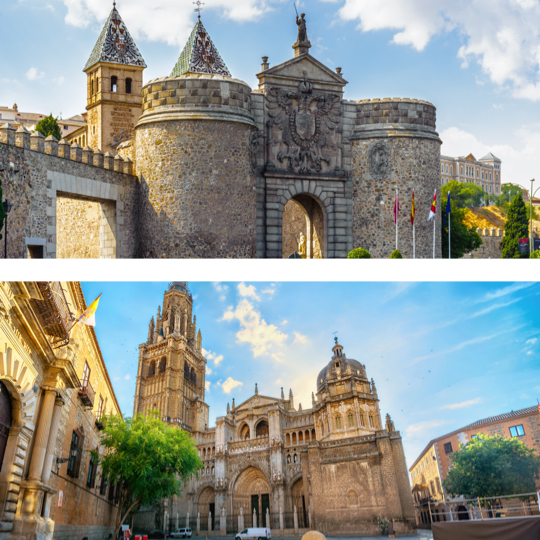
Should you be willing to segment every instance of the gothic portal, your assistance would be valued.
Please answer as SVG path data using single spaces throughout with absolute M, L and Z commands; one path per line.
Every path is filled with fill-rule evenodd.
M 195 439 L 204 468 L 199 477 L 189 481 L 181 498 L 166 500 L 156 507 L 144 509 L 135 518 L 135 530 L 142 532 L 152 527 L 168 530 L 188 526 L 202 534 L 232 534 L 245 527 L 259 526 L 288 531 L 312 528 L 331 534 L 377 533 L 376 516 L 382 516 L 394 520 L 396 531 L 406 532 L 415 527 L 414 512 L 401 436 L 388 415 L 383 423 L 375 381 L 368 379 L 365 364 L 347 357 L 337 338 L 329 361 L 319 374 L 309 410 L 296 405 L 292 389 L 286 399 L 282 388 L 280 398 L 260 395 L 256 384 L 254 395 L 242 403 L 229 405 L 213 427 L 208 426 L 208 407 L 204 402 L 205 359 L 202 355 L 200 330 L 196 335 L 191 296 L 186 282 L 173 282 L 165 293 L 162 309 L 150 323 L 148 341 L 140 346 L 135 413 L 157 408 L 165 421 L 190 431 Z

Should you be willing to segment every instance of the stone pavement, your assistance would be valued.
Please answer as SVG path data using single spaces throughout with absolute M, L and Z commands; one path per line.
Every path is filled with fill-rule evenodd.
M 407 535 L 399 535 L 399 538 L 405 538 L 409 540 L 433 540 L 433 534 L 431 530 L 419 530 L 417 534 Z M 378 536 L 327 536 L 327 540 L 353 540 L 357 539 L 364 540 L 379 540 L 389 537 Z M 287 540 L 301 540 L 301 537 L 297 537 L 289 536 L 283 537 L 276 535 L 272 535 L 273 540 L 284 538 Z M 231 536 L 227 537 L 217 537 L 211 536 L 210 540 L 231 540 Z M 199 537 L 193 536 L 191 540 L 205 540 L 205 537 Z

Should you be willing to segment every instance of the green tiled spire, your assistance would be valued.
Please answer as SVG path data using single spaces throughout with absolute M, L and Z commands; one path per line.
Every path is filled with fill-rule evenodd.
M 170 76 L 177 76 L 189 73 L 214 74 L 227 76 L 231 76 L 229 71 L 218 52 L 199 18 Z
M 96 43 L 83 71 L 85 71 L 94 65 L 99 62 L 104 62 L 135 66 L 146 67 L 145 62 L 129 33 L 114 3 L 113 8 Z

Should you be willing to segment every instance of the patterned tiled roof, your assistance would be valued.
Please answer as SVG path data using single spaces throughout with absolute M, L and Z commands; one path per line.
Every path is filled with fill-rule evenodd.
M 125 24 L 116 8 L 114 6 L 86 64 L 84 70 L 88 69 L 99 62 L 103 62 L 114 63 L 124 65 L 146 67 L 146 64 L 138 49 L 130 35 Z
M 189 73 L 214 74 L 227 76 L 231 76 L 229 71 L 209 36 L 200 19 L 199 18 L 170 76 L 177 76 Z
M 510 412 L 476 421 L 466 426 L 461 429 L 465 429 L 489 423 L 495 422 L 502 421 L 515 417 L 524 415 L 533 414 L 536 412 L 539 412 L 538 406 L 534 406 L 527 408 Z

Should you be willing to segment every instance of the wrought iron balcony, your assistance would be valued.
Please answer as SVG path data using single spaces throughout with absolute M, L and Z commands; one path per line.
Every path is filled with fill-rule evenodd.
M 40 300 L 32 299 L 31 304 L 33 309 L 45 334 L 53 338 L 52 347 L 56 349 L 69 344 L 69 331 L 71 326 L 72 316 L 70 311 L 60 282 L 56 281 L 51 282 L 36 282 L 44 300 Z
M 91 385 L 88 380 L 83 382 L 83 384 L 79 390 L 79 396 L 84 405 L 88 407 L 93 407 L 95 398 L 95 392 Z

